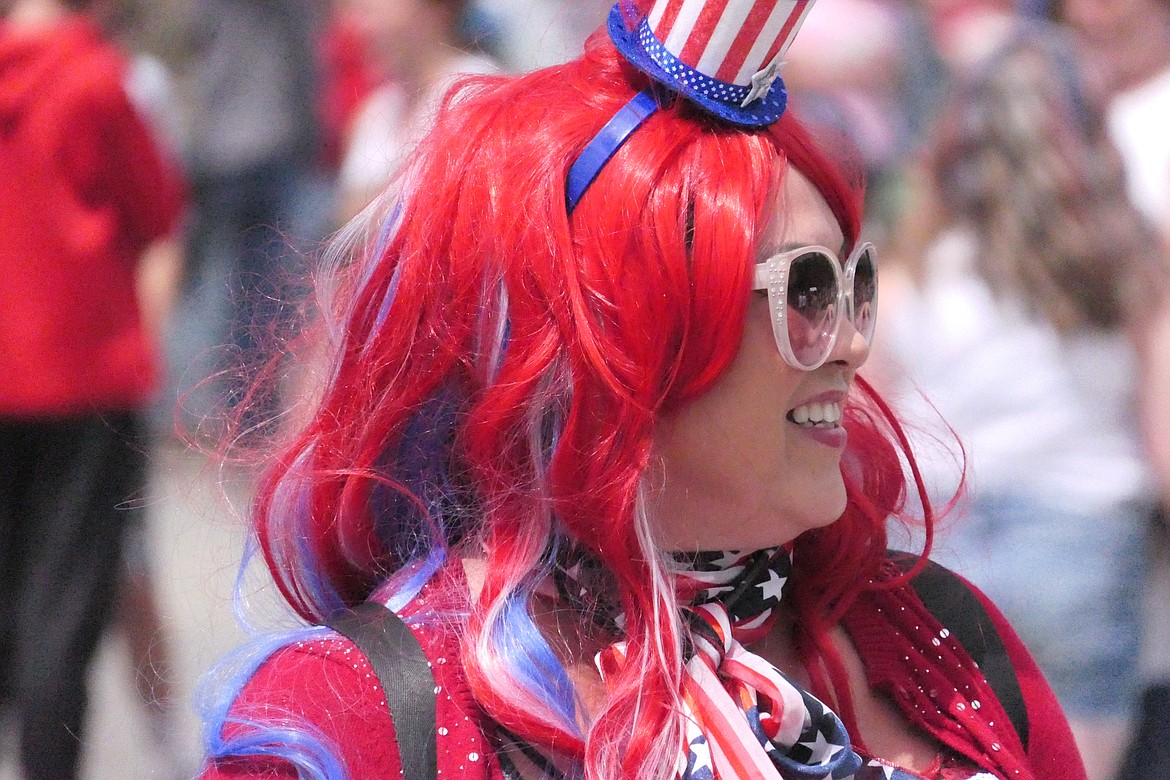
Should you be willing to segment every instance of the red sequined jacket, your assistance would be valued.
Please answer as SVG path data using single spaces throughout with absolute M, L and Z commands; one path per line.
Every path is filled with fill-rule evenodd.
M 1030 725 L 1026 751 L 1000 704 L 968 656 L 908 587 L 864 593 L 843 622 L 859 653 L 872 686 L 889 694 L 910 721 L 975 765 L 1005 780 L 1085 780 L 1085 773 L 1066 720 L 1054 696 L 1035 663 L 1000 612 L 980 593 L 974 591 L 996 626 L 1016 672 Z M 235 703 L 235 713 L 261 720 L 277 715 L 305 719 L 335 745 L 351 776 L 358 780 L 402 777 L 395 733 L 377 677 L 363 654 L 348 640 L 332 634 L 326 637 L 298 643 L 278 651 L 258 669 Z M 412 627 L 432 665 L 437 691 L 438 764 L 441 777 L 504 779 L 495 754 L 491 723 L 475 701 L 460 669 L 458 632 L 434 624 Z M 278 760 L 240 758 L 208 763 L 201 780 L 239 780 L 243 778 L 296 778 L 294 769 Z M 435 579 L 402 614 L 464 608 L 465 584 L 461 574 L 449 570 Z M 896 576 L 897 568 L 890 564 L 880 578 Z

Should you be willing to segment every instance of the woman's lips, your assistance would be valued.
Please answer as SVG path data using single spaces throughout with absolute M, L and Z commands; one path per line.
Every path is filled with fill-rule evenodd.
M 847 429 L 839 425 L 826 426 L 800 425 L 788 420 L 788 424 L 792 425 L 803 435 L 807 436 L 817 442 L 826 446 L 843 449 L 847 443 L 848 437 Z

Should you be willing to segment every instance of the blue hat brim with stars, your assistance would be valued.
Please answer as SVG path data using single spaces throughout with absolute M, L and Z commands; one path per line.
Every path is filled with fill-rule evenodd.
M 620 2 L 612 8 L 608 18 L 608 32 L 616 48 L 636 68 L 658 83 L 683 96 L 715 116 L 731 124 L 748 128 L 764 127 L 773 123 L 784 113 L 787 103 L 787 93 L 781 78 L 776 77 L 762 98 L 755 100 L 746 106 L 742 105 L 752 88 L 716 80 L 685 64 L 666 49 L 654 35 L 647 19 L 643 18 L 635 29 L 629 29 Z

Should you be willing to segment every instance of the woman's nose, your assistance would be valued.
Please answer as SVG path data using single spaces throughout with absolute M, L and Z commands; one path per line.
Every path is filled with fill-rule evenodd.
M 857 328 L 852 320 L 847 317 L 843 317 L 838 327 L 838 331 L 834 346 L 826 362 L 841 365 L 845 365 L 856 371 L 864 364 L 870 353 L 870 343 Z

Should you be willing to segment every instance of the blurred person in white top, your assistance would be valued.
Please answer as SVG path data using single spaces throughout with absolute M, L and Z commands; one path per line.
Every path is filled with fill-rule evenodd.
M 1083 47 L 1094 89 L 1106 98 L 1110 133 L 1125 159 L 1129 180 L 1129 193 L 1136 204 L 1159 228 L 1170 242 L 1170 134 L 1165 130 L 1170 123 L 1170 0 L 1054 0 L 1053 15 L 1072 29 Z
M 1165 438 L 1166 398 L 1170 396 L 1170 350 L 1159 346 L 1170 319 L 1170 272 L 1154 231 L 1126 197 L 1124 165 L 1109 139 L 1102 109 L 1085 89 L 1072 48 L 1052 27 L 1015 25 L 992 52 L 959 72 L 925 157 L 918 205 L 910 214 L 930 243 L 908 259 L 908 287 L 896 290 L 896 273 L 885 273 L 884 298 L 899 297 L 883 327 L 882 342 L 894 348 L 911 384 L 922 390 L 934 408 L 913 409 L 914 388 L 905 388 L 903 402 L 912 423 L 939 433 L 938 415 L 958 432 L 966 453 L 939 453 L 932 487 L 949 496 L 944 474 L 965 456 L 968 497 L 931 554 L 986 588 L 1025 638 L 1068 714 L 1091 780 L 1111 780 L 1128 743 L 1138 688 L 1141 580 L 1146 524 L 1159 498 L 1160 467 L 1146 443 Z M 933 463 L 924 454 L 919 461 L 925 472 Z
M 468 0 L 338 0 L 336 8 L 344 23 L 360 37 L 366 56 L 385 81 L 364 100 L 346 134 L 338 183 L 338 223 L 343 224 L 363 209 L 386 185 L 394 171 L 432 123 L 441 97 L 460 73 L 488 73 L 498 69 L 492 60 L 476 49 L 475 42 L 466 37 L 464 23 L 469 4 Z

